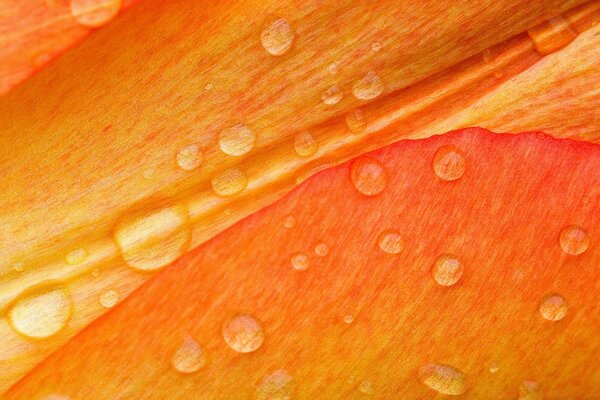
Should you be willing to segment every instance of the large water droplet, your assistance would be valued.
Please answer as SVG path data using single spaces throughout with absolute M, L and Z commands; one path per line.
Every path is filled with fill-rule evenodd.
M 560 245 L 564 252 L 570 255 L 578 255 L 584 253 L 588 248 L 590 244 L 590 240 L 586 230 L 581 227 L 577 225 L 568 225 L 562 229 L 559 239 Z
M 378 240 L 378 245 L 380 249 L 387 253 L 392 254 L 399 254 L 403 250 L 404 246 L 404 242 L 398 231 L 392 230 L 385 230 L 379 235 Z
M 40 339 L 49 337 L 55 334 L 64 328 L 72 313 L 72 300 L 70 295 L 66 288 L 56 288 L 37 294 L 31 295 L 20 300 L 15 303 L 8 313 L 8 319 L 12 327 L 19 333 L 30 338 Z
M 566 316 L 568 308 L 566 300 L 559 294 L 554 293 L 548 295 L 544 298 L 540 304 L 539 309 L 541 314 L 544 319 L 551 321 L 558 321 L 562 319 Z
M 70 251 L 65 255 L 65 260 L 68 264 L 73 265 L 77 265 L 82 263 L 86 260 L 87 256 L 88 255 L 86 250 L 82 248 L 78 248 Z
M 204 367 L 208 362 L 208 358 L 206 350 L 200 345 L 198 343 L 195 339 L 188 335 L 184 339 L 181 345 L 173 355 L 171 361 L 173 366 L 178 372 L 186 374 L 192 373 L 197 371 Z
M 540 388 L 538 383 L 534 381 L 523 381 L 519 387 L 519 400 L 541 400 L 542 396 L 540 392 Z
M 322 98 L 323 103 L 327 105 L 334 105 L 338 103 L 342 100 L 343 96 L 343 93 L 337 85 L 333 85 L 335 86 L 332 86 L 323 93 L 321 98 Z
M 240 193 L 247 187 L 248 179 L 244 172 L 237 168 L 231 168 L 219 174 L 211 179 L 211 185 L 216 195 L 223 197 L 229 197 Z
M 347 126 L 352 133 L 359 133 L 363 131 L 366 127 L 366 119 L 364 114 L 362 110 L 357 109 L 346 115 L 345 120 Z
M 291 376 L 284 370 L 277 370 L 263 379 L 257 389 L 256 396 L 257 400 L 291 400 L 294 391 L 293 380 Z
M 202 155 L 199 146 L 196 144 L 192 144 L 182 148 L 177 152 L 176 159 L 177 164 L 180 168 L 184 170 L 189 171 L 196 169 L 201 164 L 202 160 Z
M 443 286 L 451 286 L 457 283 L 462 276 L 464 268 L 460 260 L 456 257 L 449 254 L 444 254 L 437 258 L 434 264 L 432 271 L 433 276 L 437 283 Z
M 223 326 L 222 331 L 223 337 L 228 346 L 237 352 L 244 353 L 254 352 L 261 347 L 265 339 L 263 329 L 260 323 L 252 317 L 248 315 L 238 314 L 226 322 Z
M 386 188 L 388 179 L 386 169 L 379 161 L 367 156 L 363 156 L 353 161 L 350 167 L 350 177 L 353 184 L 357 191 L 367 196 L 374 196 L 380 194 Z
M 277 56 L 283 55 L 289 51 L 294 41 L 295 34 L 289 23 L 284 19 L 278 19 L 267 24 L 263 29 L 260 36 L 261 43 L 267 52 L 272 55 Z
M 316 255 L 323 257 L 327 256 L 329 253 L 329 247 L 326 243 L 322 242 L 321 242 L 317 244 L 314 249 Z
M 245 125 L 241 124 L 237 124 L 222 131 L 219 136 L 219 148 L 226 154 L 232 156 L 241 156 L 251 151 L 254 146 L 256 138 L 255 134 Z
M 71 0 L 70 4 L 71 14 L 79 24 L 89 27 L 98 27 L 104 25 L 115 17 L 121 9 L 122 4 L 122 0 Z
M 301 157 L 309 157 L 315 154 L 318 149 L 318 145 L 316 141 L 312 135 L 308 131 L 304 131 L 296 135 L 294 139 L 294 147 L 297 154 Z
M 434 173 L 441 179 L 447 181 L 453 181 L 462 177 L 466 168 L 466 161 L 461 151 L 455 145 L 446 145 L 439 148 L 434 155 L 433 164 Z
M 363 100 L 368 100 L 373 99 L 379 96 L 384 90 L 384 86 L 379 75 L 372 71 L 370 71 L 362 78 L 358 80 L 353 84 L 352 91 L 353 95 L 358 99 Z
M 310 266 L 310 262 L 309 258 L 306 254 L 302 253 L 295 253 L 291 258 L 291 263 L 294 269 L 295 269 L 299 271 L 307 270 Z
M 118 291 L 113 289 L 110 289 L 100 294 L 99 299 L 99 301 L 102 306 L 106 308 L 111 308 L 115 306 L 118 302 L 120 297 Z
M 467 391 L 467 384 L 465 375 L 460 371 L 452 367 L 445 365 L 427 363 L 420 370 L 420 378 L 423 383 L 432 389 L 440 393 L 448 395 L 460 395 Z

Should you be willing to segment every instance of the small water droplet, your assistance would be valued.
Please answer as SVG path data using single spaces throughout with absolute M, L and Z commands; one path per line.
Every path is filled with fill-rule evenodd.
M 354 321 L 354 317 L 352 315 L 348 314 L 343 317 L 343 319 L 344 323 L 348 324 L 352 324 Z
M 519 400 L 541 400 L 542 398 L 540 391 L 540 388 L 538 383 L 534 381 L 523 381 L 519 387 Z
M 425 385 L 440 393 L 448 395 L 460 395 L 467 391 L 467 385 L 466 378 L 462 372 L 452 367 L 445 365 L 427 363 L 420 370 L 420 379 Z
M 333 86 L 332 86 L 323 93 L 321 98 L 324 104 L 329 105 L 334 105 L 338 103 L 342 100 L 343 96 L 343 93 L 340 88 L 336 85 L 335 85 Z
M 173 355 L 171 361 L 174 368 L 179 372 L 184 374 L 188 374 L 196 372 L 208 364 L 208 358 L 206 350 L 192 337 L 188 335 L 184 339 L 181 345 Z
M 379 42 L 373 42 L 371 45 L 371 49 L 376 52 L 379 52 L 382 48 L 383 47 L 381 43 Z
M 549 321 L 558 321 L 562 319 L 566 316 L 568 308 L 566 301 L 561 295 L 556 293 L 553 293 L 546 296 L 542 301 L 539 307 L 539 310 L 543 318 Z
M 249 315 L 237 314 L 223 325 L 222 331 L 223 337 L 228 346 L 237 352 L 244 353 L 254 352 L 261 347 L 264 341 L 264 332 L 260 323 Z
M 288 229 L 289 229 L 293 228 L 296 224 L 296 218 L 292 215 L 288 215 L 284 220 L 284 227 Z
M 307 270 L 310 266 L 310 262 L 309 258 L 306 254 L 302 253 L 296 253 L 291 257 L 291 261 L 293 268 L 299 271 Z
M 180 168 L 184 170 L 189 171 L 196 169 L 201 164 L 202 160 L 202 155 L 199 146 L 196 144 L 192 144 L 182 148 L 177 152 L 176 159 L 177 164 Z
M 447 181 L 453 181 L 462 177 L 466 168 L 466 161 L 461 151 L 455 145 L 446 145 L 439 148 L 434 155 L 433 164 L 434 173 L 441 179 Z
M 19 333 L 29 338 L 40 339 L 49 337 L 55 334 L 64 328 L 72 313 L 72 302 L 71 297 L 66 288 L 56 288 L 41 293 L 28 296 L 16 302 L 12 308 L 8 311 L 8 319 L 12 327 Z
M 255 134 L 245 125 L 241 124 L 237 124 L 222 131 L 219 136 L 219 148 L 226 154 L 232 156 L 241 156 L 251 151 L 254 146 L 256 138 Z
M 295 151 L 299 157 L 309 157 L 315 154 L 318 149 L 318 145 L 316 141 L 312 135 L 308 131 L 304 131 L 297 134 L 294 139 L 294 145 Z
M 352 92 L 355 97 L 360 100 L 368 100 L 373 99 L 381 95 L 384 89 L 384 86 L 378 74 L 373 71 L 369 71 L 364 77 L 358 80 L 354 83 L 352 88 Z
M 328 66 L 328 70 L 330 74 L 335 75 L 339 72 L 339 68 L 337 64 L 336 63 L 332 63 Z
M 315 254 L 321 257 L 324 257 L 328 255 L 329 253 L 329 247 L 326 243 L 322 242 L 321 242 L 317 244 L 314 249 Z
M 23 272 L 24 270 L 24 263 L 22 262 L 16 262 L 12 264 L 12 267 L 15 271 L 19 272 Z
M 223 197 L 229 197 L 240 193 L 247 188 L 248 178 L 244 172 L 237 168 L 233 168 L 225 171 L 216 176 L 211 179 L 211 185 L 216 195 Z
M 374 392 L 373 386 L 371 382 L 369 381 L 363 381 L 359 383 L 358 387 L 358 391 L 364 394 L 368 395 L 372 395 Z
M 111 308 L 115 306 L 118 302 L 120 297 L 118 291 L 113 289 L 111 289 L 102 293 L 99 297 L 99 301 L 102 306 L 106 308 Z
M 392 230 L 385 230 L 379 235 L 378 240 L 378 245 L 380 249 L 389 254 L 399 254 L 403 250 L 404 246 L 404 242 L 398 231 Z
M 443 286 L 451 286 L 457 283 L 462 276 L 464 268 L 460 260 L 455 256 L 448 254 L 444 254 L 436 259 L 432 271 L 433 276 L 437 283 Z
M 277 56 L 283 55 L 289 51 L 294 41 L 295 33 L 289 23 L 284 19 L 280 18 L 267 24 L 263 29 L 260 36 L 261 43 L 267 52 L 272 55 Z
M 386 188 L 388 179 L 386 169 L 379 161 L 367 156 L 361 156 L 353 161 L 350 167 L 350 177 L 354 187 L 359 192 L 367 196 L 374 196 L 380 194 Z
M 208 91 L 212 90 L 214 86 L 212 83 L 207 83 L 205 86 L 205 90 Z
M 498 372 L 500 368 L 498 364 L 494 362 L 490 365 L 489 370 L 490 373 L 494 374 Z
M 72 250 L 66 254 L 65 259 L 66 262 L 71 265 L 77 265 L 83 263 L 86 259 L 88 255 L 86 250 L 82 248 L 78 248 Z
M 346 115 L 345 120 L 347 126 L 352 133 L 359 133 L 363 131 L 366 127 L 366 119 L 364 114 L 361 109 L 357 109 Z
M 277 370 L 263 379 L 257 389 L 256 396 L 257 400 L 291 400 L 294 391 L 293 380 L 291 376 L 284 370 Z
M 590 244 L 590 239 L 585 229 L 577 225 L 568 225 L 562 229 L 559 239 L 560 246 L 565 253 L 571 255 L 578 255 L 584 253 L 588 248 Z
M 70 3 L 71 14 L 79 24 L 92 28 L 102 26 L 114 18 L 120 11 L 122 4 L 122 0 L 71 0 Z

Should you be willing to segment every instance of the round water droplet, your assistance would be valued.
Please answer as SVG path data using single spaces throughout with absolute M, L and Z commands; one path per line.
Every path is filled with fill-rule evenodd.
M 272 55 L 277 56 L 283 55 L 289 51 L 294 41 L 295 34 L 289 23 L 284 19 L 278 19 L 267 24 L 263 29 L 260 36 L 261 43 L 267 52 Z
M 75 265 L 83 263 L 86 259 L 88 255 L 86 250 L 82 248 L 79 248 L 72 250 L 66 254 L 65 259 L 66 262 L 71 265 Z
M 71 297 L 66 288 L 56 288 L 45 292 L 29 296 L 17 301 L 8 313 L 8 319 L 12 327 L 19 333 L 30 338 L 40 339 L 49 337 L 55 334 L 64 328 L 72 313 L 72 302 Z
M 229 197 L 240 193 L 247 187 L 248 179 L 244 172 L 237 168 L 233 168 L 228 170 L 227 170 L 216 176 L 211 179 L 211 185 L 216 195 L 223 197 Z
M 568 225 L 562 229 L 559 239 L 560 246 L 565 253 L 571 255 L 578 255 L 584 253 L 588 248 L 590 244 L 590 240 L 586 230 L 581 227 L 577 225 Z
M 354 187 L 359 192 L 367 196 L 374 196 L 383 192 L 387 185 L 387 171 L 381 162 L 367 156 L 361 156 L 361 157 L 353 161 L 350 167 L 350 177 Z
M 196 144 L 192 144 L 182 148 L 177 152 L 176 159 L 177 164 L 180 168 L 184 170 L 189 171 L 196 169 L 201 164 L 202 160 L 202 155 L 199 146 Z
M 566 301 L 560 294 L 553 293 L 546 296 L 542 301 L 539 307 L 539 310 L 543 318 L 549 321 L 558 321 L 562 319 L 566 316 L 568 308 Z
M 292 215 L 287 215 L 284 221 L 284 227 L 288 229 L 289 229 L 293 228 L 296 224 L 296 218 Z
M 337 64 L 336 63 L 332 63 L 328 66 L 328 70 L 330 74 L 334 75 L 338 73 L 339 72 L 339 68 Z
M 308 269 L 310 265 L 310 261 L 307 255 L 303 253 L 296 253 L 291 257 L 291 261 L 293 268 L 299 271 L 307 270 Z
M 256 138 L 255 134 L 245 125 L 241 124 L 237 124 L 222 131 L 219 136 L 219 148 L 226 154 L 232 156 L 241 156 L 248 153 L 253 149 Z
M 493 374 L 497 373 L 498 372 L 500 368 L 498 364 L 496 363 L 492 363 L 489 368 L 489 372 Z
M 98 27 L 104 25 L 115 17 L 121 9 L 122 4 L 122 0 L 71 0 L 70 4 L 71 14 L 79 24 L 89 27 Z
M 326 243 L 322 242 L 321 242 L 317 244 L 314 249 L 316 255 L 323 257 L 327 256 L 329 253 L 329 247 Z
M 371 47 L 373 51 L 377 52 L 381 50 L 383 46 L 382 45 L 380 42 L 375 42 L 371 44 Z
M 542 398 L 540 391 L 540 388 L 538 383 L 534 381 L 523 381 L 519 387 L 519 400 L 541 400 Z
M 102 293 L 99 297 L 99 301 L 102 306 L 106 308 L 111 308 L 115 306 L 118 302 L 120 297 L 118 291 L 113 289 L 111 289 Z
M 361 109 L 357 109 L 346 115 L 345 120 L 347 126 L 352 133 L 359 133 L 363 131 L 366 127 L 366 119 L 364 114 Z
M 213 89 L 214 85 L 211 83 L 207 83 L 205 86 L 205 90 L 208 91 Z
M 445 365 L 427 363 L 420 369 L 419 373 L 422 383 L 434 390 L 440 393 L 448 395 L 460 395 L 467 391 L 467 384 L 465 375 L 460 371 L 452 367 Z
M 200 345 L 198 343 L 195 339 L 188 335 L 184 339 L 181 345 L 173 355 L 171 361 L 174 368 L 180 373 L 187 374 L 196 372 L 208 364 L 208 358 L 206 350 Z
M 466 168 L 466 161 L 461 151 L 455 145 L 446 145 L 439 148 L 434 155 L 433 164 L 434 173 L 441 179 L 447 181 L 453 181 L 462 177 Z
M 252 317 L 247 315 L 238 314 L 226 322 L 223 326 L 222 331 L 223 337 L 228 346 L 237 352 L 244 353 L 254 352 L 261 347 L 264 341 L 264 332 L 261 324 Z
M 323 103 L 327 105 L 334 105 L 338 103 L 342 100 L 343 96 L 343 93 L 337 85 L 333 85 L 335 86 L 332 86 L 323 93 L 321 98 L 322 98 Z
M 343 319 L 344 323 L 348 324 L 352 324 L 354 321 L 354 317 L 352 315 L 348 314 L 343 317 Z
M 358 391 L 364 394 L 368 395 L 372 395 L 374 392 L 373 386 L 371 382 L 369 381 L 363 381 L 359 383 L 358 387 Z
M 360 100 L 368 100 L 373 99 L 379 96 L 384 91 L 384 86 L 379 76 L 374 71 L 370 71 L 362 78 L 358 80 L 354 83 L 352 88 L 352 92 L 355 97 Z
M 385 230 L 379 235 L 378 240 L 378 245 L 380 249 L 387 253 L 392 254 L 399 254 L 403 250 L 404 246 L 404 242 L 398 231 L 392 230 Z
M 464 268 L 463 265 L 457 257 L 449 254 L 444 254 L 437 258 L 434 264 L 432 271 L 433 276 L 437 283 L 443 286 L 451 286 L 457 283 L 460 279 L 463 273 Z
M 312 135 L 308 131 L 304 131 L 296 135 L 294 139 L 294 147 L 296 152 L 298 156 L 303 157 L 309 157 L 315 154 L 318 149 L 318 145 L 316 141 Z
M 284 370 L 277 370 L 263 379 L 257 389 L 256 396 L 257 400 L 291 400 L 294 391 L 293 380 L 291 376 Z

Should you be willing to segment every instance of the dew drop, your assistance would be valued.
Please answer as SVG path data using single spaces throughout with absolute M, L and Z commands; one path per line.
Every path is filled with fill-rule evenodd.
M 111 289 L 102 293 L 99 297 L 99 301 L 102 306 L 106 308 L 111 308 L 115 306 L 118 302 L 120 297 L 118 291 L 113 289 Z
M 367 196 L 374 196 L 383 192 L 387 185 L 387 171 L 381 162 L 367 156 L 362 156 L 353 161 L 350 167 L 350 177 L 354 187 L 359 192 Z
M 434 390 L 440 393 L 448 395 L 460 395 L 467 391 L 467 385 L 466 378 L 463 373 L 452 367 L 445 365 L 427 363 L 420 369 L 419 373 L 422 383 Z
M 289 23 L 284 19 L 278 19 L 271 22 L 264 27 L 261 33 L 260 38 L 262 45 L 269 54 L 276 56 L 283 55 L 289 51 L 294 41 L 295 34 Z
M 184 374 L 188 374 L 196 372 L 208 364 L 208 358 L 206 350 L 192 337 L 188 335 L 184 339 L 181 345 L 173 355 L 171 361 L 174 368 L 179 372 Z
M 352 92 L 355 97 L 360 100 L 368 100 L 373 99 L 379 96 L 383 92 L 384 88 L 383 84 L 380 77 L 374 71 L 369 71 L 364 77 L 358 80 L 354 83 L 352 88 Z
M 353 323 L 354 321 L 354 317 L 352 315 L 348 314 L 343 317 L 343 319 L 344 323 L 348 324 L 348 325 Z
M 314 249 L 315 254 L 321 257 L 324 257 L 328 255 L 329 253 L 329 247 L 326 243 L 322 242 L 321 242 L 317 244 Z
M 490 373 L 494 374 L 498 372 L 500 368 L 498 364 L 494 362 L 490 365 L 489 370 Z
M 240 193 L 247 188 L 248 179 L 245 173 L 241 170 L 237 168 L 231 168 L 219 174 L 211 179 L 211 185 L 216 195 L 223 197 L 229 197 Z
M 333 86 L 332 86 L 323 93 L 321 98 L 324 104 L 329 105 L 334 105 L 338 103 L 342 100 L 343 96 L 343 93 L 340 88 L 336 85 L 335 85 Z
M 307 255 L 303 253 L 295 253 L 291 258 L 291 263 L 294 269 L 298 270 L 299 271 L 307 270 L 308 269 L 310 265 L 310 261 Z
M 337 64 L 335 63 L 331 63 L 327 68 L 330 74 L 335 75 L 339 72 L 339 68 Z
M 371 382 L 369 381 L 363 381 L 359 383 L 358 387 L 358 391 L 366 395 L 372 395 L 374 392 L 373 386 Z
M 383 47 L 381 43 L 379 42 L 375 42 L 371 44 L 371 49 L 375 52 L 379 52 L 382 48 Z
M 562 249 L 566 254 L 573 255 L 578 255 L 584 253 L 588 248 L 590 244 L 590 240 L 586 230 L 579 226 L 575 225 L 568 225 L 562 229 L 559 239 L 560 245 Z
M 264 332 L 261 324 L 252 317 L 247 315 L 238 314 L 226 322 L 223 326 L 222 331 L 223 337 L 228 346 L 237 352 L 244 353 L 254 352 L 261 347 L 264 341 Z
M 296 218 L 292 215 L 288 215 L 284 220 L 284 227 L 288 229 L 289 229 L 293 228 L 296 224 Z
M 209 91 L 213 89 L 214 85 L 211 83 L 207 83 L 204 88 L 205 88 L 206 91 Z
M 8 312 L 8 320 L 15 331 L 27 337 L 37 339 L 41 339 L 49 337 L 55 334 L 64 328 L 72 313 L 72 302 L 71 297 L 66 288 L 57 288 L 44 292 L 26 297 L 18 301 Z
M 241 124 L 238 124 L 222 130 L 219 136 L 219 148 L 226 154 L 232 156 L 241 156 L 251 151 L 254 146 L 256 138 L 255 134 L 245 125 Z
M 378 245 L 380 249 L 389 254 L 399 254 L 403 250 L 404 246 L 404 242 L 398 231 L 392 230 L 385 230 L 379 235 L 378 240 Z
M 523 381 L 519 387 L 519 400 L 541 400 L 542 398 L 540 391 L 540 388 L 538 383 L 534 381 Z
M 434 264 L 432 271 L 433 276 L 437 283 L 443 286 L 451 286 L 457 283 L 462 276 L 464 268 L 460 260 L 456 257 L 449 254 L 444 254 L 437 258 Z
M 259 385 L 256 392 L 256 400 L 291 400 L 294 391 L 293 378 L 284 370 L 277 370 L 263 379 Z
M 433 164 L 434 173 L 441 179 L 447 181 L 453 181 L 462 177 L 466 168 L 466 161 L 461 151 L 455 145 L 446 145 L 439 148 L 434 155 Z
M 363 131 L 366 127 L 366 119 L 364 114 L 362 110 L 357 109 L 346 115 L 345 120 L 347 126 L 352 133 L 359 133 Z
M 182 148 L 177 152 L 176 159 L 177 165 L 182 169 L 186 171 L 190 171 L 196 169 L 201 164 L 202 160 L 202 155 L 199 146 L 196 144 L 192 144 Z
M 88 255 L 86 250 L 82 248 L 78 248 L 72 250 L 66 254 L 65 259 L 66 262 L 71 265 L 77 265 L 83 263 L 86 259 Z
M 79 24 L 92 28 L 102 26 L 114 18 L 120 11 L 122 4 L 122 0 L 71 0 L 70 4 L 71 14 Z
M 155 169 L 153 168 L 149 168 L 143 171 L 143 175 L 145 179 L 152 179 L 155 175 Z
M 558 321 L 564 318 L 566 315 L 568 308 L 566 301 L 560 294 L 553 293 L 546 296 L 542 301 L 539 307 L 539 310 L 543 318 L 549 321 Z
M 318 145 L 316 141 L 312 135 L 308 131 L 304 131 L 296 135 L 294 139 L 294 145 L 295 151 L 299 157 L 309 157 L 315 154 L 318 149 Z

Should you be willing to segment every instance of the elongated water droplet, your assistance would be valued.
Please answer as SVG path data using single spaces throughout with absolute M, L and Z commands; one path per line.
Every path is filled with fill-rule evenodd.
M 104 25 L 115 17 L 121 9 L 122 4 L 122 0 L 71 0 L 70 4 L 71 14 L 79 24 L 89 27 L 98 27 Z
M 284 221 L 284 227 L 288 229 L 289 229 L 293 228 L 296 224 L 296 218 L 292 215 L 287 215 Z
M 184 170 L 189 171 L 196 169 L 201 164 L 202 160 L 202 155 L 199 146 L 196 144 L 192 144 L 182 148 L 177 152 L 176 159 L 177 164 L 180 168 Z
M 291 261 L 293 268 L 299 271 L 307 270 L 310 266 L 310 262 L 309 258 L 306 254 L 302 253 L 296 253 L 291 257 Z
M 70 295 L 66 288 L 61 287 L 46 291 L 41 293 L 28 296 L 16 302 L 14 306 L 8 311 L 8 319 L 12 327 L 19 333 L 30 338 L 40 339 L 49 337 L 55 334 L 64 328 L 72 313 L 72 300 Z
M 578 255 L 584 253 L 588 248 L 590 244 L 590 240 L 586 230 L 581 227 L 577 225 L 568 225 L 562 229 L 559 239 L 560 246 L 565 253 L 571 255 Z
M 248 353 L 253 352 L 260 348 L 264 342 L 264 332 L 260 323 L 255 319 L 248 315 L 238 314 L 226 322 L 223 326 L 222 331 L 223 337 L 228 346 L 237 352 L 244 353 Z
M 81 264 L 82 263 L 86 260 L 87 256 L 88 255 L 86 250 L 82 248 L 78 248 L 72 250 L 65 255 L 65 260 L 68 264 L 73 265 Z
M 540 392 L 540 388 L 538 383 L 534 381 L 523 381 L 519 387 L 519 400 L 541 400 L 542 396 Z
M 179 372 L 184 374 L 188 374 L 196 372 L 208 364 L 208 358 L 206 350 L 192 337 L 188 335 L 184 339 L 181 345 L 173 355 L 171 361 L 174 368 Z
M 354 83 L 352 88 L 352 92 L 355 97 L 360 100 L 368 100 L 373 99 L 379 96 L 384 91 L 384 86 L 379 75 L 374 72 L 375 71 L 370 71 L 362 78 L 358 80 Z
M 381 162 L 367 156 L 361 156 L 361 157 L 353 161 L 350 167 L 350 177 L 354 187 L 359 192 L 367 196 L 374 196 L 383 192 L 387 185 L 387 171 Z
M 111 308 L 115 306 L 118 302 L 120 297 L 118 291 L 113 289 L 111 289 L 102 293 L 99 297 L 99 301 L 102 306 L 106 308 Z
M 223 197 L 230 197 L 240 193 L 247 188 L 248 178 L 244 172 L 237 168 L 233 168 L 225 171 L 216 176 L 211 179 L 211 185 L 216 195 Z
M 368 395 L 372 395 L 374 392 L 373 386 L 371 382 L 369 381 L 363 381 L 359 383 L 358 387 L 358 391 L 364 394 Z
M 434 264 L 432 272 L 433 276 L 437 283 L 443 286 L 451 286 L 457 283 L 462 276 L 464 268 L 460 260 L 455 256 L 448 254 L 444 254 L 437 258 Z
M 257 388 L 256 397 L 257 400 L 291 400 L 294 391 L 293 378 L 284 370 L 277 370 L 263 379 Z
M 314 250 L 316 255 L 323 257 L 327 256 L 329 253 L 329 247 L 326 243 L 322 242 L 321 242 L 316 245 Z
M 460 395 L 467 391 L 467 385 L 466 378 L 462 372 L 452 367 L 446 365 L 434 364 L 429 363 L 423 366 L 420 370 L 420 379 L 425 385 L 440 393 L 448 395 Z
M 226 154 L 232 156 L 241 156 L 251 151 L 254 146 L 256 138 L 255 134 L 245 125 L 241 124 L 237 124 L 222 131 L 219 136 L 219 148 Z
M 272 55 L 277 56 L 283 55 L 289 51 L 294 41 L 295 34 L 289 23 L 284 19 L 280 18 L 267 24 L 263 29 L 260 36 L 261 43 L 267 52 Z
M 380 249 L 389 254 L 399 254 L 403 250 L 404 246 L 404 242 L 398 231 L 392 230 L 385 230 L 379 235 L 378 240 L 378 245 Z
M 439 148 L 434 155 L 433 164 L 433 168 L 436 175 L 441 179 L 447 181 L 453 181 L 462 177 L 466 168 L 466 161 L 461 151 L 455 145 L 446 145 Z
M 334 105 L 338 103 L 342 100 L 343 96 L 343 93 L 337 85 L 333 85 L 335 86 L 332 86 L 323 93 L 321 98 L 322 98 L 323 103 L 327 105 Z
M 309 157 L 313 155 L 317 152 L 318 148 L 318 144 L 312 135 L 308 131 L 304 131 L 297 134 L 294 139 L 294 144 L 295 152 L 301 157 Z
M 566 316 L 568 308 L 566 300 L 559 294 L 553 293 L 546 296 L 542 301 L 540 305 L 539 310 L 543 318 L 549 321 L 558 321 L 562 319 Z
M 366 127 L 366 119 L 364 114 L 362 110 L 357 109 L 353 111 L 346 115 L 345 120 L 347 126 L 352 133 L 359 133 L 363 131 Z

